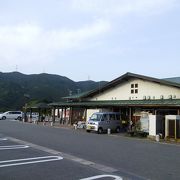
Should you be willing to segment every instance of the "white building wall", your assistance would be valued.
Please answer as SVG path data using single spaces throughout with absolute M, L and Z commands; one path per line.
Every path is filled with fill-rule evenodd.
M 149 115 L 149 135 L 152 136 L 156 136 L 156 116 L 154 115 Z
M 172 95 L 172 98 L 180 99 L 180 88 L 164 85 L 157 83 L 134 78 L 126 82 L 122 83 L 117 86 L 106 91 L 102 93 L 102 91 L 99 95 L 95 95 L 93 98 L 89 99 L 93 101 L 96 100 L 130 100 L 128 99 L 135 100 L 140 100 L 144 99 L 145 96 L 147 100 L 150 96 L 150 99 L 160 99 L 162 95 L 164 99 L 169 99 L 169 96 Z M 136 94 L 131 94 L 131 84 L 138 84 L 138 93 Z

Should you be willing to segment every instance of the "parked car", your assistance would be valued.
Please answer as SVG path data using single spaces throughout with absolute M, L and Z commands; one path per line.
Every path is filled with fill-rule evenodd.
M 103 131 L 107 131 L 109 129 L 117 131 L 115 132 L 120 132 L 122 125 L 121 125 L 122 123 L 121 122 L 120 113 L 112 112 L 105 112 L 101 113 L 97 112 L 99 113 L 93 113 L 89 120 L 88 119 L 86 130 L 87 132 L 94 131 L 99 132 L 97 133 L 102 133 Z
M 32 118 L 38 118 L 39 117 L 39 113 L 35 112 L 29 113 L 31 112 L 27 112 L 26 114 L 30 119 L 30 115 Z
M 38 121 L 39 117 L 39 113 L 35 112 L 29 113 L 31 112 L 27 112 L 26 115 L 30 122 L 31 121 Z
M 5 112 L 1 114 L 0 115 L 0 119 L 5 120 L 6 119 L 10 119 L 21 120 L 23 115 L 24 114 L 20 111 L 9 111 Z

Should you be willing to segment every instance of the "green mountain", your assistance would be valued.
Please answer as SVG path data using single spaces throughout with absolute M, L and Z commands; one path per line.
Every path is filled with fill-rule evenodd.
M 27 75 L 17 72 L 8 73 L 4 73 L 0 72 L 0 111 L 20 109 L 23 107 L 26 102 L 29 102 L 35 100 L 40 102 L 42 101 L 46 102 L 50 102 L 61 101 L 62 96 L 63 97 L 68 96 L 71 94 L 73 95 L 78 93 L 88 91 L 100 87 L 98 86 L 102 86 L 106 83 L 105 81 L 99 82 L 89 81 L 85 81 L 75 82 L 65 77 L 57 75 L 48 74 L 42 73 L 44 74 L 39 74 Z
M 167 78 L 163 79 L 165 80 L 173 82 L 178 83 L 180 84 L 180 77 L 175 77 L 171 78 Z

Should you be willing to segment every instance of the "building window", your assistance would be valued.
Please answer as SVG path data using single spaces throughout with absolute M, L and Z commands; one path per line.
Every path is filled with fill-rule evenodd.
M 137 83 L 135 84 L 131 84 L 131 94 L 135 94 L 133 93 L 138 94 L 138 84 Z

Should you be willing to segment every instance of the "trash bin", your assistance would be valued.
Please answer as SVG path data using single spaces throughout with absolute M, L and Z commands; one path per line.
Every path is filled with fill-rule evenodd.
M 77 130 L 77 124 L 75 124 L 73 125 L 75 130 Z
M 160 140 L 160 135 L 158 135 L 160 134 L 156 135 L 156 141 L 159 142 Z
M 108 135 L 111 134 L 111 129 L 109 127 L 107 131 Z

